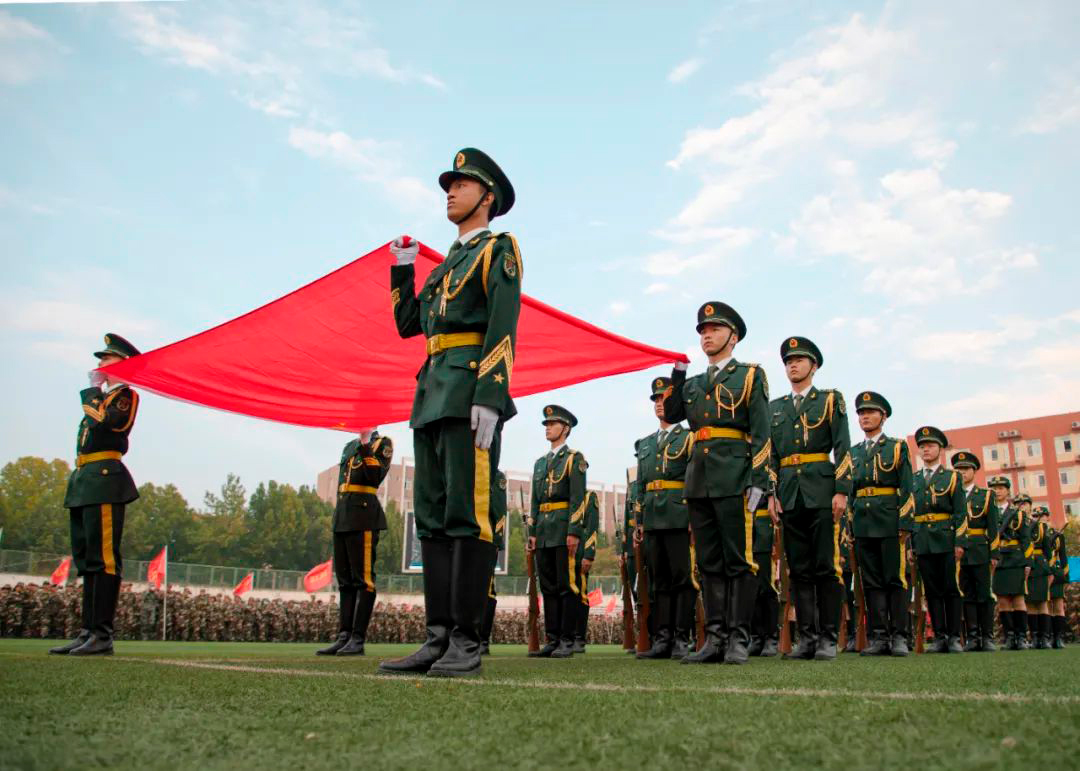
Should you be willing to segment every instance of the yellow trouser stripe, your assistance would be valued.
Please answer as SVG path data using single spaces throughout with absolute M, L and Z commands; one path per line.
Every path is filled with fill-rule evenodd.
M 962 597 L 964 596 L 959 579 L 961 570 L 961 561 L 956 559 L 955 564 L 955 575 L 956 587 Z
M 908 587 L 906 575 L 907 575 L 906 566 L 906 548 L 905 543 L 906 539 L 902 536 L 898 536 L 899 546 L 899 575 L 903 588 L 907 589 Z
M 116 575 L 115 557 L 113 547 L 113 531 L 112 504 L 106 503 L 101 505 L 102 555 L 105 568 L 105 572 L 111 575 Z
M 475 448 L 474 487 L 474 515 L 480 530 L 480 539 L 488 543 L 493 543 L 493 536 L 490 518 L 490 450 Z
M 576 579 L 576 555 L 572 554 L 571 555 L 568 550 L 568 571 L 570 588 L 574 594 L 580 594 Z
M 589 608 L 588 589 L 587 587 L 588 583 L 588 574 L 582 573 L 580 592 L 581 601 L 586 608 Z
M 754 513 L 747 508 L 745 498 L 741 498 L 743 504 L 744 514 L 744 558 L 751 568 L 752 573 L 756 575 L 758 571 L 758 566 L 753 557 L 753 535 Z
M 76 459 L 76 468 L 81 467 L 86 464 L 106 460 L 120 460 L 122 457 L 122 453 L 115 451 L 102 451 L 98 452 L 78 455 Z
M 834 546 L 834 568 L 838 582 L 843 583 L 843 572 L 839 545 L 840 539 L 840 526 L 839 522 L 834 522 L 833 526 L 834 534 L 833 540 Z
M 493 599 L 497 599 L 497 596 L 495 592 L 495 578 L 493 574 L 489 582 L 488 598 Z
M 875 496 L 894 495 L 898 492 L 898 489 L 894 487 L 864 487 L 856 491 L 856 497 L 858 498 Z
M 363 559 L 364 563 L 363 578 L 365 586 L 368 592 L 375 592 L 376 587 L 372 578 L 372 551 L 373 544 L 372 531 L 363 531 L 363 546 L 364 554 Z

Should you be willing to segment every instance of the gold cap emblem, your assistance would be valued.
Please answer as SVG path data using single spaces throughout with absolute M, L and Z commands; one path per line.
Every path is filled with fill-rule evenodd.
M 106 345 L 110 345 L 111 343 L 111 336 L 109 335 L 105 335 L 104 337 L 104 341 Z
M 923 428 L 921 432 L 923 436 L 927 436 L 931 433 L 930 432 L 929 428 Z
M 706 304 L 703 309 L 704 314 L 707 316 L 712 316 L 715 311 L 714 307 L 710 304 Z
M 552 407 L 548 407 L 546 408 L 545 409 L 545 415 L 549 416 L 553 414 L 553 410 Z
M 465 164 L 466 160 L 464 153 L 460 152 L 456 155 L 455 162 L 455 169 L 459 169 Z
M 869 392 L 864 392 L 862 395 L 862 401 L 866 402 L 871 400 L 871 396 Z
M 791 338 L 788 343 L 789 347 L 793 349 L 797 347 L 798 346 L 798 342 L 796 338 Z
M 654 388 L 659 388 L 663 385 L 663 381 L 661 379 L 657 379 L 654 384 Z

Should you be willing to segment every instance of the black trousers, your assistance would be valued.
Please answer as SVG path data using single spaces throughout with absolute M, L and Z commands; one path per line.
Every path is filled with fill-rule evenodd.
M 927 598 L 944 598 L 961 597 L 961 592 L 958 583 L 959 571 L 954 552 L 947 552 L 922 555 L 918 555 L 918 568 Z
M 757 591 L 752 622 L 752 633 L 755 637 L 770 638 L 778 639 L 779 611 L 779 591 L 774 580 L 772 556 L 770 551 L 754 552 L 754 559 L 759 567 L 757 577 Z
M 339 619 L 341 632 L 353 632 L 363 636 L 366 632 L 376 593 L 375 572 L 374 567 L 379 531 L 357 531 L 335 532 L 333 536 L 334 566 L 339 588 Z
M 690 538 L 689 531 L 685 529 L 648 530 L 644 534 L 644 546 L 651 590 L 658 592 L 674 592 L 692 589 L 692 569 L 690 559 Z
M 534 552 L 540 588 L 544 599 L 544 611 L 545 631 L 549 639 L 567 638 L 573 640 L 578 614 L 575 606 L 579 606 L 580 567 L 574 555 L 570 555 L 565 544 L 560 546 L 539 548 Z
M 695 541 L 695 548 L 698 567 L 702 574 L 734 578 L 748 573 L 755 574 L 759 571 L 752 552 L 753 513 L 747 510 L 743 496 L 738 495 L 720 498 L 688 498 L 688 508 Z
M 73 560 L 80 576 L 90 573 L 104 573 L 117 576 L 122 576 L 122 559 L 120 550 L 125 518 L 125 503 L 105 503 L 69 508 L 69 519 Z
M 995 598 L 992 592 L 990 564 L 986 563 L 974 565 L 960 565 L 959 588 L 966 602 L 974 603 L 993 602 Z
M 906 569 L 906 550 L 901 541 L 901 535 L 882 537 L 856 537 L 856 553 L 863 582 L 864 590 L 907 590 Z
M 800 495 L 794 508 L 785 510 L 781 515 L 783 527 L 783 540 L 790 578 L 793 583 L 808 584 L 819 584 L 832 581 L 840 584 L 842 577 L 842 568 L 839 549 L 839 524 L 834 522 L 831 508 L 811 508 L 804 506 Z

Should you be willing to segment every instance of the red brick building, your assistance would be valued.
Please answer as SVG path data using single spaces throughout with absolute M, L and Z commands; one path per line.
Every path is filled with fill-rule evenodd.
M 1064 414 L 960 428 L 943 428 L 950 442 L 947 456 L 964 449 L 981 458 L 982 467 L 977 476 L 978 483 L 985 486 L 987 477 L 1003 474 L 1011 480 L 1013 493 L 1028 493 L 1036 506 L 1045 505 L 1050 509 L 1052 524 L 1061 528 L 1068 518 L 1080 517 L 1080 411 Z M 907 437 L 916 468 L 922 467 L 912 435 Z

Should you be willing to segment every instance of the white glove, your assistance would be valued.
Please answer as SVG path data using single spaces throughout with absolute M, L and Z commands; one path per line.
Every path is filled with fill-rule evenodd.
M 760 488 L 752 486 L 747 488 L 746 494 L 747 498 L 747 510 L 751 512 L 755 512 L 765 491 Z
M 95 369 L 88 372 L 88 378 L 90 386 L 99 388 L 106 382 L 106 375 L 99 370 Z
M 684 372 L 687 370 L 688 366 L 686 362 L 678 361 L 674 363 L 673 368 L 676 371 L 680 371 Z
M 414 239 L 407 235 L 403 235 L 393 240 L 388 250 L 397 257 L 397 265 L 412 265 L 415 261 L 419 250 L 418 242 Z
M 471 409 L 471 427 L 475 434 L 475 446 L 483 451 L 489 449 L 492 442 L 500 414 L 495 409 L 482 405 L 473 405 Z

